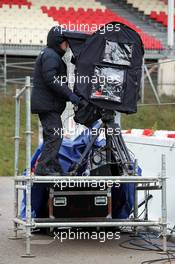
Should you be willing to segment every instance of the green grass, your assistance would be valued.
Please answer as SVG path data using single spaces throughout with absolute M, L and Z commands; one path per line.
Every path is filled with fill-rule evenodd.
M 128 115 L 122 115 L 122 129 L 140 128 L 141 129 L 146 128 L 150 128 L 154 130 L 175 130 L 175 105 L 162 105 L 160 106 L 140 106 L 138 107 L 138 111 L 136 114 Z
M 145 83 L 145 88 L 144 103 L 147 104 L 151 104 L 155 106 L 148 105 L 146 106 L 138 106 L 138 110 L 136 114 L 128 115 L 123 114 L 122 117 L 122 129 L 126 129 L 139 128 L 141 129 L 148 128 L 155 130 L 175 130 L 175 104 L 170 105 L 169 103 L 175 103 L 175 96 L 171 96 L 163 95 L 159 98 L 161 103 L 166 104 L 164 105 L 157 105 L 157 100 L 156 102 L 155 96 L 152 90 L 149 86 L 149 83 Z
M 1 95 L 0 100 L 0 175 L 13 175 L 14 173 L 14 145 L 15 125 L 15 100 L 13 97 L 9 96 L 5 97 Z M 25 169 L 25 133 L 24 135 L 25 127 L 25 105 L 23 100 L 21 100 L 21 117 L 20 138 L 21 136 L 20 143 L 20 161 L 19 166 L 21 173 L 24 167 Z M 38 125 L 36 116 L 32 116 L 32 129 L 33 133 L 32 138 L 32 151 L 37 145 L 37 127 Z
M 14 146 L 15 124 L 15 99 L 11 96 L 5 96 L 0 95 L 0 175 L 13 175 L 14 171 Z M 166 106 L 142 106 L 138 107 L 138 113 L 131 115 L 122 114 L 122 129 L 141 128 L 166 129 L 164 130 L 175 130 L 175 105 L 170 105 Z M 25 105 L 23 99 L 21 102 L 21 127 L 20 134 L 21 138 L 20 143 L 20 173 L 25 167 L 25 133 L 24 135 L 25 127 Z M 32 115 L 32 129 L 33 133 L 32 138 L 32 152 L 37 145 L 37 141 L 38 133 L 37 135 L 38 124 L 36 116 Z

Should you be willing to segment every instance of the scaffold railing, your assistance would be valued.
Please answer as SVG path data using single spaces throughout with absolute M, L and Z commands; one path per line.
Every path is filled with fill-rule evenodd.
M 13 220 L 14 224 L 14 238 L 17 239 L 18 235 L 19 226 L 25 227 L 26 251 L 25 257 L 34 257 L 31 253 L 31 232 L 34 228 L 53 227 L 93 227 L 91 226 L 99 227 L 103 226 L 104 227 L 109 226 L 113 227 L 120 226 L 130 226 L 136 228 L 141 226 L 145 227 L 152 226 L 161 227 L 161 234 L 163 238 L 163 250 L 167 251 L 167 215 L 166 192 L 166 164 L 165 155 L 162 155 L 161 162 L 161 172 L 159 177 L 151 176 L 124 175 L 118 176 L 63 176 L 36 176 L 31 173 L 31 114 L 30 96 L 31 90 L 30 77 L 26 77 L 25 87 L 21 90 L 17 89 L 15 98 L 16 104 L 15 134 L 15 155 L 14 178 L 14 216 Z M 40 184 L 41 183 L 58 183 L 62 181 L 72 181 L 76 182 L 83 181 L 97 181 L 103 180 L 104 182 L 108 181 L 122 183 L 135 183 L 135 189 L 134 214 L 134 218 L 130 219 L 112 219 L 112 217 L 100 220 L 96 219 L 87 220 L 83 221 L 71 218 L 67 220 L 63 218 L 49 219 L 38 219 L 32 218 L 31 207 L 31 188 L 34 183 Z M 161 217 L 157 220 L 146 220 L 139 219 L 138 210 L 138 191 L 141 190 L 149 189 L 154 190 L 160 190 L 161 194 Z M 19 175 L 19 164 L 20 122 L 20 100 L 21 96 L 25 96 L 26 108 L 26 127 L 25 132 L 26 154 L 26 175 Z M 19 212 L 19 191 L 26 191 L 26 215 L 25 219 L 22 219 Z

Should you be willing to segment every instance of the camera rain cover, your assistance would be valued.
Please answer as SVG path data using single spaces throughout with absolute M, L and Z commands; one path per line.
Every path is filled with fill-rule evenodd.
M 77 42 L 71 39 L 72 45 L 72 51 L 75 57 L 75 76 L 74 91 L 77 95 L 82 97 L 87 101 L 100 109 L 115 110 L 124 113 L 131 114 L 137 112 L 137 103 L 139 96 L 142 72 L 142 67 L 144 52 L 143 43 L 138 33 L 124 24 L 117 22 L 110 22 L 91 35 L 89 35 L 87 39 L 82 41 L 82 44 L 77 46 Z M 94 81 L 94 77 L 96 77 L 96 81 Z M 101 80 L 101 75 L 104 79 Z M 76 50 L 75 55 L 74 50 Z
M 106 40 L 104 54 L 102 61 L 105 62 L 118 65 L 124 65 L 129 66 L 131 65 L 132 51 L 132 44 L 130 43 L 119 43 L 112 41 Z
M 96 65 L 94 72 L 93 80 L 92 83 L 91 98 L 97 99 L 101 99 L 119 102 L 120 104 L 122 101 L 123 88 L 124 78 L 124 70 L 117 69 L 109 67 L 97 66 Z

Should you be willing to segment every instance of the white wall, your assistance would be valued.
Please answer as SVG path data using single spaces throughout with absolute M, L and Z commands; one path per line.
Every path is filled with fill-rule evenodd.
M 138 162 L 141 167 L 143 171 L 143 176 L 158 176 L 161 170 L 161 155 L 164 154 L 166 155 L 166 162 L 167 178 L 168 176 L 167 183 L 167 197 L 168 219 L 169 227 L 173 227 L 175 224 L 175 139 L 150 137 L 142 136 L 124 135 L 125 141 L 128 147 L 135 155 L 138 160 Z M 161 200 L 160 191 L 149 191 L 154 196 L 149 202 L 149 218 L 156 220 L 160 217 L 160 210 Z M 142 201 L 143 199 L 142 195 L 139 195 L 139 201 Z
M 158 87 L 158 91 L 159 95 L 161 95 L 163 94 L 171 96 L 171 95 L 175 95 L 175 61 L 168 59 L 164 59 L 166 60 L 159 60 L 158 76 L 158 83 L 159 83 Z

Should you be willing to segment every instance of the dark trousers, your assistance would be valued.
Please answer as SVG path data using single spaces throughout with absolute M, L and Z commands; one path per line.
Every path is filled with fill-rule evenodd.
M 46 113 L 41 113 L 39 114 L 39 118 L 41 122 L 43 130 L 43 140 L 44 144 L 40 158 L 39 158 L 36 170 L 42 171 L 46 169 L 52 171 L 61 171 L 61 166 L 59 165 L 58 156 L 58 152 L 62 142 L 63 137 L 62 136 L 62 123 L 60 114 L 56 112 L 48 112 Z

